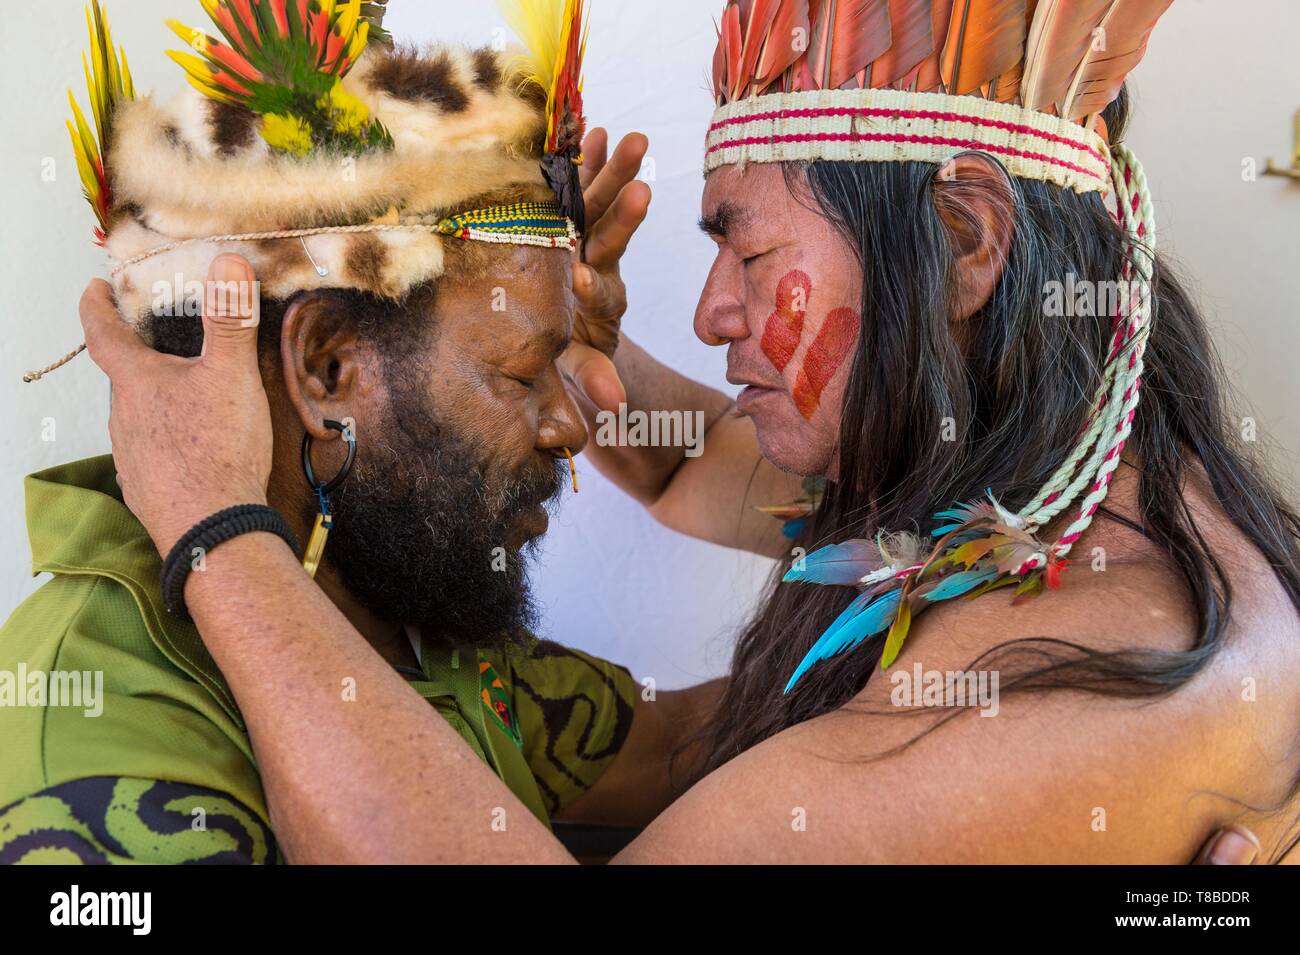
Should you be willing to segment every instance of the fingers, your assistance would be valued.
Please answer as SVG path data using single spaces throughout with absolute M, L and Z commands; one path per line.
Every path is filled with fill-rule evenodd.
M 622 312 L 611 314 L 622 297 L 620 292 L 617 296 L 612 285 L 617 281 L 617 277 L 608 278 L 587 264 L 575 263 L 573 269 L 573 289 L 576 301 L 577 313 L 590 321 L 600 321 L 607 318 L 620 319 Z
M 80 300 L 79 310 L 87 351 L 95 362 L 111 379 L 121 369 L 141 360 L 143 356 L 155 354 L 120 316 L 114 298 L 112 287 L 103 279 L 95 279 L 89 283 Z
M 596 127 L 589 131 L 582 144 L 583 163 L 579 171 L 581 188 L 586 191 L 604 166 L 607 159 L 608 135 L 606 130 L 600 127 Z
M 621 140 L 609 160 L 603 163 L 590 184 L 584 190 L 587 223 L 596 223 L 615 200 L 626 185 L 634 180 L 638 174 L 648 147 L 648 139 L 642 133 L 630 133 Z
M 1253 863 L 1260 849 L 1259 841 L 1250 830 L 1240 825 L 1232 825 L 1221 830 L 1208 841 L 1197 858 L 1195 864 L 1218 865 L 1248 865 Z
M 244 257 L 232 254 L 222 254 L 211 263 L 205 290 L 203 317 L 204 342 L 202 354 L 203 360 L 217 363 L 249 363 L 256 369 L 257 328 L 260 302 L 254 270 Z
M 633 181 L 623 187 L 608 212 L 589 229 L 585 249 L 587 263 L 599 270 L 608 270 L 616 267 L 631 239 L 646 218 L 651 200 L 651 190 L 644 182 Z
M 573 342 L 561 357 L 559 362 L 562 373 L 599 410 L 617 413 L 619 406 L 626 402 L 626 392 L 613 362 L 603 353 L 596 349 L 578 342 Z

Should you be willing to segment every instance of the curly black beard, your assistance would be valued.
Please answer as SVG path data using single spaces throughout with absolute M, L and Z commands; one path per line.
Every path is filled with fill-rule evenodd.
M 562 491 L 563 463 L 534 461 L 525 473 L 505 474 L 486 459 L 481 447 L 437 418 L 429 398 L 405 387 L 392 396 L 393 427 L 381 435 L 358 433 L 357 461 L 350 476 L 332 498 L 335 519 L 325 554 L 352 595 L 372 610 L 420 628 L 423 638 L 448 645 L 495 650 L 527 647 L 531 642 L 536 613 L 527 584 L 527 571 L 535 549 L 532 541 L 519 550 L 510 549 L 511 526 L 520 515 L 553 502 Z

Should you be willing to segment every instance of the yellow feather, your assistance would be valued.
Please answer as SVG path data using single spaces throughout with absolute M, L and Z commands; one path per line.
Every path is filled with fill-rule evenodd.
M 895 619 L 888 633 L 881 659 L 881 668 L 886 669 L 891 666 L 899 654 L 910 628 L 912 614 L 909 600 L 905 592 L 900 601 Z
M 89 49 L 82 56 L 90 113 L 94 121 L 94 131 L 70 90 L 69 100 L 74 120 L 67 123 L 80 179 L 102 228 L 107 229 L 103 207 L 109 205 L 108 188 L 106 178 L 107 152 L 111 136 L 114 111 L 121 102 L 135 98 L 134 86 L 124 51 L 114 50 L 110 28 L 98 0 L 93 0 L 85 9 Z
M 108 90 L 121 90 L 122 84 L 118 60 L 114 52 L 110 28 L 106 20 L 103 23 L 103 51 L 108 70 Z
M 352 0 L 340 17 L 337 26 L 337 31 L 339 35 L 345 38 L 349 36 L 359 20 L 361 11 L 360 0 Z
M 96 122 L 97 128 L 102 128 L 102 119 L 100 113 L 100 105 L 88 60 L 84 51 L 82 55 L 84 72 L 90 108 Z
M 89 159 L 98 159 L 98 149 L 95 138 L 83 113 L 76 102 L 71 90 L 69 90 L 69 100 L 74 116 L 77 131 L 79 135 L 82 153 Z
M 186 25 L 174 19 L 167 19 L 164 23 L 190 48 L 198 52 L 205 52 L 207 44 L 207 37 L 204 32 Z
M 561 76 L 569 64 L 564 59 L 576 21 L 581 0 L 497 0 L 498 8 L 526 48 L 528 55 L 515 58 L 508 69 L 525 84 L 534 83 L 547 93 L 546 111 L 549 142 L 556 129 L 556 96 Z M 580 39 L 579 58 L 585 56 L 586 32 Z
M 355 61 L 367 45 L 370 26 L 370 22 L 362 22 L 359 28 L 353 37 L 348 50 L 348 57 L 350 61 Z
M 90 59 L 93 70 L 93 83 L 89 91 L 92 102 L 92 110 L 96 118 L 97 128 L 102 128 L 103 117 L 107 114 L 109 90 L 104 69 L 105 58 L 99 33 L 94 29 L 89 8 L 87 8 L 87 20 L 90 31 L 91 52 Z
M 521 64 L 523 77 L 550 91 L 552 86 L 560 54 L 562 35 L 566 14 L 571 15 L 572 0 L 497 0 L 500 11 L 522 42 L 529 54 L 528 61 Z
M 126 55 L 124 49 L 120 51 L 122 80 L 124 95 L 127 99 L 135 99 L 135 90 Z
M 212 71 L 205 61 L 195 55 L 171 50 L 167 50 L 166 55 L 185 69 L 191 78 L 196 79 L 209 86 L 213 85 L 214 78 Z
M 88 199 L 94 204 L 97 197 L 98 187 L 98 182 L 89 158 L 85 155 L 84 143 L 72 121 L 67 121 L 67 125 L 73 146 L 75 159 L 83 189 Z

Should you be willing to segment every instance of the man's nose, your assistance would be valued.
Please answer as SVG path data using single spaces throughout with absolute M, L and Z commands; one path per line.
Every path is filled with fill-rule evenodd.
M 576 456 L 584 447 L 588 439 L 587 430 L 583 419 L 576 405 L 564 386 L 559 374 L 555 371 L 550 390 L 550 398 L 543 407 L 539 420 L 537 449 L 557 457 L 565 457 L 565 449 Z
M 698 338 L 707 345 L 717 346 L 748 337 L 749 333 L 742 294 L 743 276 L 730 274 L 736 270 L 729 267 L 720 256 L 711 271 L 699 301 L 694 321 L 694 330 Z

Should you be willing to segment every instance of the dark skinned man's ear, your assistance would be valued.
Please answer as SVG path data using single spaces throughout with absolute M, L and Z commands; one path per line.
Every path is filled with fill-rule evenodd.
M 324 419 L 343 420 L 357 404 L 360 392 L 367 387 L 363 364 L 365 357 L 360 346 L 356 327 L 323 296 L 309 294 L 294 301 L 287 309 L 282 324 L 280 346 L 283 378 L 287 397 L 308 433 L 315 439 L 328 441 L 339 438 L 339 433 L 324 426 Z
M 1001 278 L 1005 267 L 1015 221 L 1015 201 L 1007 173 L 990 157 L 976 153 L 963 153 L 946 162 L 932 180 L 932 192 L 935 209 L 952 239 L 958 285 L 954 322 L 965 322 L 987 302 Z

